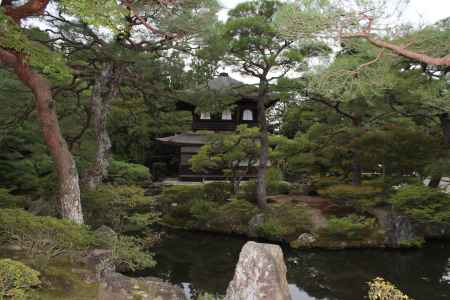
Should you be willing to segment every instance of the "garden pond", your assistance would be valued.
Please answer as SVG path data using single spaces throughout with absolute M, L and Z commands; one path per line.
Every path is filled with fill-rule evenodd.
M 367 298 L 368 281 L 377 277 L 382 277 L 393 283 L 415 300 L 450 300 L 450 242 L 432 242 L 422 249 L 414 250 L 341 250 L 337 251 L 325 250 L 301 250 L 283 249 L 288 271 L 287 276 L 293 300 L 310 300 L 317 299 L 340 300 L 359 300 Z M 192 299 L 205 292 L 215 295 L 224 295 L 228 284 L 232 279 L 241 248 L 247 240 L 243 238 L 213 234 L 178 231 L 168 233 L 155 251 L 158 264 L 155 268 L 143 271 L 135 275 L 144 276 L 156 276 L 182 286 L 188 296 Z

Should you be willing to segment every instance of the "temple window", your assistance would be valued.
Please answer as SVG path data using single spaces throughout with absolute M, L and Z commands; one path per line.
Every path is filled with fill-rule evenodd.
M 232 120 L 232 116 L 231 111 L 227 110 L 228 111 L 223 111 L 222 114 L 222 120 Z
M 200 115 L 200 119 L 203 120 L 209 120 L 211 119 L 211 115 L 210 112 L 201 112 Z
M 249 109 L 245 109 L 243 112 L 243 117 L 241 118 L 245 121 L 253 121 L 253 111 Z

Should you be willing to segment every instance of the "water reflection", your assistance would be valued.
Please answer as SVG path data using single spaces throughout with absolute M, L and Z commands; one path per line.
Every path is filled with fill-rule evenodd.
M 331 300 L 360 300 L 366 298 L 367 292 L 367 281 L 379 276 L 383 277 L 392 282 L 415 299 L 439 300 L 450 299 L 450 243 L 435 243 L 423 250 L 407 251 L 356 250 L 340 251 L 293 251 L 284 249 L 288 271 L 289 286 L 294 300 L 326 299 Z M 170 234 L 156 251 L 158 264 L 156 268 L 137 274 L 142 275 L 157 276 L 182 286 L 188 295 L 195 299 L 200 293 L 207 292 L 213 294 L 224 294 L 229 281 L 232 279 L 239 252 L 245 241 L 245 239 L 207 234 L 189 233 L 183 233 Z

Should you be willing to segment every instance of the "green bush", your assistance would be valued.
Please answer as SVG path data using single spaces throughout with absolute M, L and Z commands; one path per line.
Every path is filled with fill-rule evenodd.
M 276 181 L 272 182 L 269 182 L 268 186 L 267 187 L 267 191 L 268 195 L 274 195 L 285 194 L 289 194 L 291 186 L 289 182 L 283 181 Z
M 238 198 L 239 198 L 243 199 L 252 203 L 256 203 L 257 196 L 256 195 L 256 181 L 252 180 L 248 180 L 250 181 L 243 182 L 241 185 L 241 186 L 238 196 L 237 194 Z
M 173 186 L 169 186 L 164 188 L 160 198 L 161 202 L 169 206 L 173 203 L 182 203 L 191 202 L 198 199 L 203 199 L 203 189 L 202 185 L 175 185 Z
M 323 189 L 319 191 L 320 195 L 329 199 L 332 200 L 335 205 L 343 207 L 352 207 L 362 211 L 364 211 L 381 203 L 382 201 L 381 195 L 383 190 L 379 188 L 367 185 L 356 186 L 344 184 L 339 184 Z
M 335 217 L 330 218 L 326 227 L 320 230 L 320 234 L 325 237 L 332 239 L 345 240 L 362 240 L 370 236 L 375 228 L 376 224 L 376 220 L 373 218 L 367 218 L 363 216 L 355 215 L 354 214 L 348 216 L 339 218 Z
M 153 267 L 156 265 L 156 261 L 154 259 L 154 254 L 145 250 L 144 247 L 143 240 L 135 237 L 129 236 L 118 236 L 112 246 L 112 254 L 109 262 L 119 268 L 119 270 L 134 271 L 140 270 Z
M 426 223 L 445 224 L 450 222 L 450 195 L 445 193 L 438 189 L 431 188 L 423 185 L 407 185 L 399 189 L 391 196 L 390 201 L 394 207 L 396 209 L 415 220 L 419 222 Z
M 224 205 L 220 209 L 220 213 L 225 222 L 231 224 L 244 225 L 246 226 L 252 217 L 256 214 L 258 210 L 256 206 L 252 204 L 247 201 L 239 199 L 233 199 L 233 200 Z
M 290 190 L 290 183 L 283 181 L 266 181 L 267 194 L 269 195 L 288 194 Z M 252 181 L 244 182 L 241 187 L 238 197 L 246 200 L 253 203 L 256 203 L 256 183 L 253 179 Z
M 342 183 L 342 180 L 337 177 L 333 176 L 312 176 L 310 182 L 311 186 L 311 190 L 318 191 Z
M 29 299 L 31 298 L 29 294 L 31 288 L 37 286 L 41 283 L 39 279 L 40 273 L 32 269 L 20 262 L 9 259 L 0 259 L 0 299 L 12 299 L 16 300 Z
M 66 253 L 72 250 L 80 250 L 88 248 L 93 243 L 94 237 L 87 227 L 82 225 L 78 225 L 70 221 L 58 219 L 51 217 L 39 217 L 20 209 L 0 209 L 0 241 L 4 243 L 8 243 L 16 245 L 23 249 L 28 256 L 34 258 L 37 262 L 46 263 L 52 258 Z
M 25 205 L 25 201 L 24 197 L 20 196 L 12 195 L 10 190 L 2 188 L 0 188 L 0 208 L 23 208 Z
M 209 201 L 224 202 L 229 199 L 232 195 L 233 191 L 233 186 L 228 182 L 211 182 L 203 185 L 203 195 L 202 195 L 204 199 Z
M 111 163 L 107 180 L 115 184 L 126 185 L 144 185 L 150 181 L 151 181 L 151 175 L 149 169 L 143 165 L 113 160 Z
M 86 223 L 95 228 L 104 225 L 108 226 L 118 232 L 129 232 L 142 230 L 159 220 L 158 215 L 153 210 L 154 201 L 151 197 L 145 196 L 143 188 L 135 186 L 121 186 L 103 185 L 98 187 L 95 191 L 82 193 L 82 202 L 85 213 Z
M 193 217 L 198 221 L 202 223 L 207 223 L 218 217 L 219 213 L 218 208 L 219 210 L 219 205 L 214 202 L 209 201 L 205 200 L 195 200 L 190 208 L 190 212 Z
M 282 205 L 274 205 L 264 216 L 264 223 L 257 227 L 257 231 L 260 236 L 272 240 L 289 240 L 293 238 L 297 238 L 299 234 L 311 231 L 311 225 L 310 216 L 305 208 L 300 206 L 295 206 L 284 204 Z
M 282 172 L 279 168 L 273 167 L 269 167 L 267 170 L 265 178 L 267 183 L 283 181 L 284 179 L 283 173 Z

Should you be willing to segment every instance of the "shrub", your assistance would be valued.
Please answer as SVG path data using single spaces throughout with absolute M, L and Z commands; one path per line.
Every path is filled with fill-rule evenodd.
M 25 205 L 25 201 L 24 197 L 20 196 L 17 196 L 10 193 L 10 190 L 2 188 L 0 188 L 0 208 L 17 208 L 24 207 Z
M 138 238 L 130 236 L 118 236 L 112 246 L 112 254 L 108 261 L 120 269 L 118 270 L 135 271 L 153 267 L 156 265 L 156 261 L 153 259 L 154 255 L 153 253 L 145 251 L 144 244 L 142 240 Z
M 269 182 L 268 186 L 267 187 L 267 192 L 269 195 L 288 194 L 289 194 L 290 190 L 290 183 L 285 181 L 275 181 L 273 182 Z
M 42 263 L 47 263 L 51 258 L 65 254 L 69 251 L 86 249 L 92 244 L 94 237 L 92 233 L 88 230 L 86 226 L 76 224 L 70 221 L 58 219 L 51 217 L 39 217 L 20 209 L 0 209 L 0 241 L 17 245 L 24 250 L 27 255 L 38 260 Z
M 404 294 L 392 284 L 390 282 L 386 281 L 382 278 L 376 278 L 367 284 L 369 284 L 369 293 L 368 291 L 369 300 L 413 300 Z
M 218 209 L 219 205 L 214 202 L 203 200 L 195 200 L 190 208 L 190 212 L 193 217 L 198 221 L 202 223 L 207 223 L 218 217 L 219 213 Z
M 257 196 L 256 195 L 256 181 L 252 180 L 251 181 L 243 182 L 238 195 L 239 198 L 243 199 L 252 203 L 256 203 Z
M 262 237 L 273 240 L 289 240 L 296 237 L 300 234 L 311 230 L 311 224 L 310 217 L 307 211 L 304 207 L 298 206 L 293 207 L 292 205 L 274 205 L 270 211 L 265 214 L 264 219 L 264 223 L 258 226 L 257 229 L 258 234 Z
M 329 187 L 340 184 L 343 181 L 338 178 L 334 176 L 312 176 L 311 179 L 311 188 L 316 191 L 328 188 Z
M 230 198 L 232 196 L 233 192 L 233 186 L 228 182 L 211 182 L 203 185 L 203 195 L 204 199 L 209 201 L 224 202 Z
M 258 211 L 257 207 L 247 201 L 240 199 L 233 199 L 226 204 L 221 206 L 218 212 L 219 217 L 214 221 L 214 225 L 223 230 L 236 233 L 246 233 L 248 226 L 248 224 L 251 219 Z
M 254 180 L 243 183 L 238 196 L 239 197 L 253 203 L 256 203 L 256 182 Z M 288 194 L 290 189 L 290 184 L 285 181 L 267 181 L 267 194 L 270 195 L 284 194 Z
M 423 185 L 407 185 L 397 190 L 395 194 L 391 196 L 390 201 L 394 207 L 406 215 L 419 222 L 441 224 L 450 222 L 450 195 L 445 193 L 438 189 L 434 189 Z
M 144 191 L 141 187 L 133 186 L 119 186 L 103 185 L 98 187 L 96 191 L 84 193 L 82 198 L 85 211 L 86 222 L 93 227 L 98 227 L 102 225 L 108 226 L 118 232 L 122 232 L 139 231 L 158 221 L 158 214 L 153 212 L 154 200 L 150 197 L 144 196 Z
M 374 218 L 367 218 L 362 216 L 354 215 L 355 214 L 340 218 L 334 217 L 330 218 L 326 227 L 320 230 L 320 234 L 324 236 L 332 239 L 355 240 L 362 240 L 367 237 L 371 235 L 375 227 L 376 221 Z
M 282 171 L 278 168 L 274 167 L 271 167 L 267 170 L 265 178 L 267 183 L 283 181 L 284 179 Z
M 335 185 L 319 191 L 320 195 L 332 200 L 335 205 L 340 206 L 353 207 L 361 211 L 364 211 L 381 203 L 382 200 L 381 196 L 383 189 L 367 185 L 357 186 L 343 184 Z
M 9 259 L 0 259 L 0 299 L 13 299 L 17 300 L 28 299 L 30 298 L 29 292 L 31 288 L 37 286 L 41 283 L 39 279 L 40 273 L 32 269 L 20 262 Z
M 160 198 L 163 204 L 170 206 L 173 203 L 182 203 L 191 202 L 197 199 L 203 199 L 203 189 L 202 185 L 175 185 L 164 188 Z
M 132 185 L 143 185 L 151 181 L 151 175 L 149 169 L 143 165 L 113 160 L 111 163 L 109 170 L 108 179 L 111 182 L 115 184 Z

